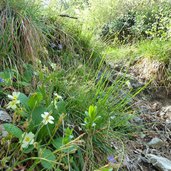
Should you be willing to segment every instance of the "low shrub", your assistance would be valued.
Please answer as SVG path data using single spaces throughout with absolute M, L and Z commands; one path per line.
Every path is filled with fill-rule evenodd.
M 105 40 L 114 40 L 116 37 L 119 41 L 124 42 L 136 41 L 145 38 L 152 39 L 157 37 L 162 39 L 166 39 L 170 38 L 170 30 L 171 18 L 170 11 L 171 9 L 170 2 L 166 1 L 160 1 L 158 2 L 144 3 L 134 6 L 133 6 L 129 9 L 127 9 L 127 13 L 126 14 L 122 14 L 114 19 L 115 20 L 111 21 L 105 25 L 102 29 L 102 31 L 101 36 L 105 38 Z

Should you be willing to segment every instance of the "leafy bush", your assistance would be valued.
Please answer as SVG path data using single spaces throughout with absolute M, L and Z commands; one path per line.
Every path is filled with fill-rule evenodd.
M 126 40 L 127 42 L 131 39 L 133 35 L 132 30 L 132 28 L 135 24 L 135 12 L 129 12 L 125 15 L 121 16 L 117 18 L 112 22 L 111 22 L 104 27 L 103 26 L 102 30 L 103 28 L 101 36 L 105 38 L 106 40 L 115 39 L 113 38 L 117 37 L 119 41 L 123 41 Z
M 152 39 L 153 38 L 158 37 L 162 39 L 168 39 L 170 36 L 170 32 L 171 16 L 170 12 L 171 8 L 170 2 L 165 1 L 163 2 L 158 1 L 160 2 L 143 3 L 138 6 L 136 5 L 127 10 L 126 14 L 122 14 L 114 19 L 114 20 L 108 23 L 103 27 L 101 36 L 108 40 L 113 40 L 111 39 L 117 38 L 119 41 L 128 42 L 131 40 L 138 40 L 142 38 L 148 38 Z
M 170 36 L 170 32 L 171 16 L 170 12 L 171 8 L 171 6 L 169 2 L 160 2 L 162 3 L 158 3 L 152 4 L 143 8 L 143 10 L 139 10 L 137 13 L 136 17 L 136 21 L 135 32 L 136 30 L 138 34 L 144 37 L 151 38 L 149 39 L 153 38 L 158 37 L 162 39 L 168 39 Z

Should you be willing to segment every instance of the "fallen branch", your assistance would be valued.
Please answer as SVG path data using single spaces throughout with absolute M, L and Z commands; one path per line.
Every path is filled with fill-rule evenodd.
M 70 15 L 65 14 L 61 14 L 58 16 L 63 17 L 65 17 L 73 19 L 78 19 L 78 17 L 68 16 Z

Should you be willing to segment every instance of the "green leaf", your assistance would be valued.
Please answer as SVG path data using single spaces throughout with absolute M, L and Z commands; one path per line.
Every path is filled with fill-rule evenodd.
M 28 102 L 28 106 L 33 109 L 34 108 L 40 104 L 40 103 L 43 99 L 43 98 L 42 94 L 37 92 L 38 93 L 33 93 L 29 98 Z
M 20 129 L 16 126 L 12 124 L 6 123 L 7 124 L 3 124 L 6 131 L 11 134 L 15 137 L 16 137 L 20 139 L 22 134 L 23 134 L 22 130 Z
M 94 170 L 97 171 L 113 171 L 113 168 L 109 166 L 108 167 L 97 169 L 99 170 Z
M 21 93 L 20 93 L 18 98 L 23 106 L 26 107 L 28 107 L 28 98 L 25 94 Z
M 64 101 L 59 101 L 57 104 L 57 110 L 59 114 L 66 113 L 66 109 L 65 105 L 66 105 Z
M 52 145 L 57 149 L 58 149 L 63 145 L 62 141 L 63 143 L 63 139 L 64 138 L 60 137 L 58 138 L 57 138 L 52 141 Z
M 25 152 L 26 154 L 31 152 L 32 150 L 33 152 L 34 146 L 33 145 L 29 145 L 28 148 L 24 148 L 23 150 L 24 154 Z
M 92 119 L 90 120 L 94 120 L 97 114 L 97 107 L 92 105 L 90 106 L 89 107 L 89 117 Z
M 113 171 L 113 168 L 109 167 L 110 168 L 105 168 L 100 171 Z
M 23 75 L 23 80 L 28 83 L 30 83 L 32 81 L 33 75 L 33 69 L 32 65 L 28 64 L 24 65 L 24 67 L 25 69 Z
M 39 153 L 39 157 L 44 159 L 41 159 L 41 163 L 44 168 L 47 169 L 52 169 L 55 163 L 56 158 L 54 154 L 53 154 L 51 150 L 47 149 L 43 148 L 45 149 L 41 149 L 43 150 Z
M 42 122 L 43 118 L 42 119 L 41 114 L 43 114 L 46 110 L 46 108 L 39 106 L 41 107 L 36 107 L 29 116 L 28 119 L 31 119 L 31 121 L 29 125 L 29 130 L 35 132 L 33 131 L 37 131 L 36 130 L 41 122 Z
M 65 152 L 63 153 L 71 153 L 69 154 L 73 153 L 72 154 L 76 152 L 77 148 L 78 149 L 76 145 L 71 145 L 61 151 Z
M 28 86 L 31 86 L 31 84 L 23 81 L 21 81 L 17 83 L 19 84 L 17 85 L 26 86 L 24 87 Z

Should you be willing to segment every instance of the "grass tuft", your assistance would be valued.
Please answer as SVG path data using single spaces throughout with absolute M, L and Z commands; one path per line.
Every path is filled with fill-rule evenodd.
M 24 62 L 32 62 L 32 64 L 34 64 L 36 59 L 41 57 L 40 56 L 40 52 L 42 52 L 44 47 L 46 43 L 46 40 L 43 34 L 42 23 L 40 23 L 40 19 L 38 17 L 40 14 L 40 8 L 33 1 L 23 0 L 3 0 L 0 4 L 0 40 L 1 38 L 0 47 L 0 54 L 1 56 L 0 63 L 6 66 L 20 64 Z

